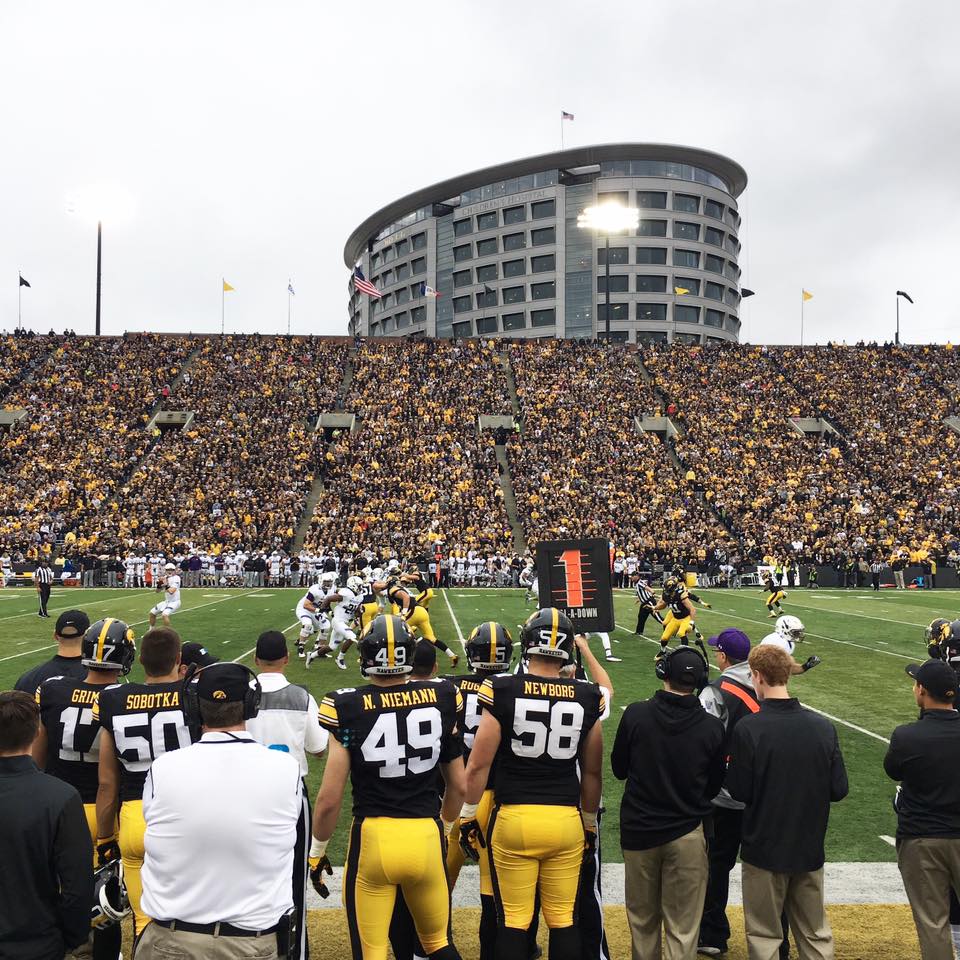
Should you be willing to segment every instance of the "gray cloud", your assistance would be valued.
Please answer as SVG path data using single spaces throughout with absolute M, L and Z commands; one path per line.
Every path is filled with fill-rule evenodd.
M 960 187 L 954 168 L 960 137 L 960 69 L 953 49 L 960 13 L 953 5 L 925 3 L 676 2 L 661 4 L 615 0 L 594 9 L 575 2 L 437 2 L 331 5 L 301 2 L 42 2 L 0 6 L 2 125 L 5 135 L 0 165 L 0 329 L 15 324 L 17 269 L 34 284 L 24 295 L 24 318 L 36 328 L 93 328 L 94 224 L 66 212 L 66 195 L 93 182 L 120 183 L 137 198 L 137 212 L 127 223 L 104 223 L 104 329 L 217 330 L 222 274 L 237 288 L 228 298 L 228 327 L 241 330 L 285 330 L 287 277 L 295 282 L 294 327 L 298 332 L 344 333 L 347 274 L 340 257 L 345 236 L 369 212 L 398 195 L 465 170 L 558 147 L 560 109 L 576 113 L 567 144 L 635 140 L 688 143 L 725 152 L 746 166 L 744 282 L 758 292 L 744 307 L 745 335 L 755 342 L 797 340 L 801 286 L 816 294 L 805 310 L 808 340 L 878 338 L 892 335 L 895 289 L 908 289 L 918 301 L 902 313 L 904 335 L 909 340 L 957 340 L 957 311 L 947 289 L 955 247 L 953 216 Z

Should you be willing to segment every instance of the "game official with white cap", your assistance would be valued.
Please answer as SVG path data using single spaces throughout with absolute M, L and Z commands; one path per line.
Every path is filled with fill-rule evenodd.
M 201 670 L 196 686 L 197 699 L 187 698 L 188 712 L 195 701 L 204 730 L 200 741 L 187 748 L 161 755 L 154 761 L 144 787 L 145 859 L 142 873 L 144 910 L 152 918 L 135 947 L 138 960 L 158 960 L 173 956 L 191 960 L 233 960 L 238 957 L 265 960 L 288 957 L 289 942 L 294 938 L 291 880 L 298 819 L 302 810 L 300 765 L 287 752 L 265 748 L 246 729 L 246 722 L 257 715 L 261 691 L 251 671 L 236 663 L 218 663 Z

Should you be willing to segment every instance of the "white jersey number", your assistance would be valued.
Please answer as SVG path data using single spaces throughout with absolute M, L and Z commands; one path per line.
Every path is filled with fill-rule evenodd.
M 74 749 L 76 732 L 78 725 L 92 725 L 94 721 L 92 708 L 68 707 L 61 712 L 60 721 L 63 726 L 62 743 L 59 752 L 59 759 L 66 761 L 97 763 L 99 758 L 99 741 L 103 729 L 98 729 L 89 752 L 82 753 Z
M 515 755 L 528 758 L 537 758 L 547 754 L 552 760 L 569 760 L 577 755 L 584 717 L 584 707 L 576 701 L 558 701 L 551 706 L 550 701 L 524 698 L 518 698 L 515 703 L 514 716 L 514 735 L 511 745 Z
M 186 727 L 182 710 L 159 711 L 151 718 L 145 713 L 122 715 L 114 718 L 114 730 L 117 752 L 125 767 L 132 772 L 143 772 L 148 770 L 154 758 L 166 752 L 165 728 L 172 726 L 175 731 L 179 747 L 183 748 L 191 746 L 189 731 Z M 142 727 L 149 732 L 150 737 L 129 734 L 129 729 Z
M 382 713 L 360 747 L 365 762 L 382 764 L 378 774 L 382 778 L 395 778 L 404 776 L 408 769 L 411 774 L 425 773 L 434 768 L 439 757 L 442 722 L 440 711 L 434 707 L 422 707 L 410 711 L 405 718 L 405 743 L 400 743 L 400 719 L 396 713 Z

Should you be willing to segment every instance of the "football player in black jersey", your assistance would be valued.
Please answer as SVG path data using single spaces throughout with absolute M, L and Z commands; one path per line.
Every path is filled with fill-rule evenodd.
M 433 960 L 460 960 L 449 934 L 450 898 L 444 859 L 444 842 L 460 812 L 464 794 L 462 747 L 455 729 L 462 696 L 451 683 L 441 680 L 409 681 L 416 641 L 401 616 L 382 614 L 374 619 L 358 643 L 362 674 L 370 680 L 369 685 L 330 692 L 320 704 L 320 721 L 331 733 L 329 754 L 314 812 L 314 839 L 310 852 L 311 878 L 322 897 L 326 892 L 322 874 L 331 872 L 325 849 L 336 825 L 348 776 L 352 785 L 353 817 L 343 890 L 354 960 L 386 960 L 389 930 L 398 888 L 402 891 L 423 947 Z M 438 768 L 446 785 L 441 809 L 437 787 Z
M 115 686 L 119 677 L 128 675 L 135 659 L 136 649 L 132 630 L 121 620 L 108 618 L 94 623 L 84 634 L 81 647 L 81 661 L 88 671 L 83 679 L 67 676 L 48 679 L 37 688 L 36 697 L 41 716 L 40 733 L 33 747 L 33 757 L 38 767 L 75 787 L 80 794 L 92 840 L 95 845 L 97 838 L 96 804 L 100 739 L 100 724 L 94 717 L 94 709 L 102 692 Z M 118 923 L 93 930 L 93 960 L 117 960 L 121 948 L 122 930 Z
M 550 960 L 580 960 L 581 940 L 574 916 L 582 859 L 596 841 L 597 814 L 601 795 L 602 733 L 598 720 L 605 708 L 604 697 L 597 684 L 561 676 L 562 667 L 574 658 L 575 634 L 571 621 L 555 607 L 537 611 L 523 626 L 520 645 L 529 665 L 527 673 L 498 675 L 484 680 L 478 697 L 482 712 L 467 770 L 467 795 L 460 835 L 479 846 L 489 844 L 494 895 L 498 917 L 497 956 L 503 960 L 526 960 L 527 930 L 532 920 L 538 891 L 549 933 Z M 486 835 L 476 817 L 496 758 L 493 782 L 495 805 Z
M 690 632 L 700 641 L 695 624 L 695 609 L 688 595 L 685 585 L 676 577 L 668 577 L 664 582 L 661 599 L 653 609 L 658 612 L 667 608 L 668 612 L 660 639 L 660 650 L 657 655 L 659 657 L 665 652 L 671 638 L 675 635 L 679 637 L 682 645 L 688 645 Z
M 191 737 L 183 711 L 179 672 L 181 641 L 177 632 L 167 626 L 150 629 L 141 640 L 139 659 L 146 675 L 145 683 L 126 684 L 104 690 L 92 710 L 102 728 L 98 769 L 99 783 L 96 802 L 98 836 L 97 849 L 101 863 L 121 857 L 128 894 L 134 915 L 135 934 L 139 934 L 150 920 L 140 909 L 142 889 L 140 874 L 143 863 L 145 823 L 142 810 L 142 797 L 144 782 L 153 760 L 162 753 L 190 745 Z M 119 808 L 119 836 L 116 829 Z
M 447 655 L 451 662 L 451 667 L 456 667 L 460 658 L 450 649 L 448 645 L 437 637 L 433 629 L 427 608 L 429 600 L 426 596 L 430 591 L 420 594 L 416 586 L 403 582 L 400 578 L 392 577 L 384 581 L 373 582 L 372 587 L 374 592 L 384 592 L 391 605 L 392 614 L 401 616 L 412 631 L 417 633 L 424 639 L 428 640 Z M 426 601 L 418 599 L 423 596 Z

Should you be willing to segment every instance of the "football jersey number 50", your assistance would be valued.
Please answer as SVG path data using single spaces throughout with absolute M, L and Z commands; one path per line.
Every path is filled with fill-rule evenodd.
M 527 758 L 538 758 L 546 754 L 549 758 L 557 760 L 569 760 L 577 755 L 584 716 L 584 707 L 578 701 L 557 701 L 552 704 L 547 700 L 520 698 L 515 700 L 514 717 L 514 737 L 511 744 L 515 755 Z
M 190 747 L 190 734 L 186 727 L 182 711 L 177 709 L 157 712 L 151 717 L 146 713 L 127 714 L 118 716 L 113 719 L 113 732 L 115 737 L 117 753 L 126 768 L 132 772 L 143 772 L 148 770 L 153 760 L 166 751 L 165 729 L 169 727 L 173 728 L 180 748 Z M 150 738 L 131 734 L 130 730 L 138 728 L 149 733 Z
M 405 717 L 405 743 L 400 743 L 400 718 L 397 713 L 381 713 L 361 746 L 361 752 L 365 762 L 382 764 L 379 770 L 380 778 L 395 778 L 404 776 L 408 769 L 411 774 L 425 773 L 434 768 L 439 757 L 442 728 L 442 716 L 436 707 L 422 707 L 411 710 Z M 419 755 L 407 756 L 407 747 L 414 751 L 420 751 Z M 421 754 L 425 751 L 430 751 L 426 757 Z

